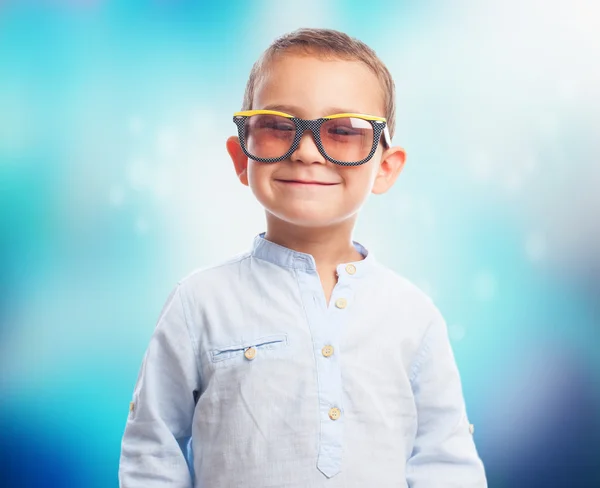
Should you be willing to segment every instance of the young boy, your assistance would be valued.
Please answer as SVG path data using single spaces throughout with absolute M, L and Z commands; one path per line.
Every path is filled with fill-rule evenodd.
M 486 488 L 485 471 L 476 451 L 464 403 L 461 384 L 443 318 L 431 299 L 407 280 L 376 261 L 372 253 L 351 237 L 358 213 L 370 193 L 383 194 L 392 186 L 406 162 L 404 150 L 390 143 L 394 128 L 394 84 L 388 71 L 369 46 L 333 30 L 301 29 L 276 40 L 254 65 L 246 89 L 243 111 L 233 115 L 239 136 L 227 139 L 227 148 L 240 182 L 249 187 L 266 211 L 266 232 L 256 235 L 248 251 L 218 265 L 194 271 L 175 285 L 160 315 L 141 368 L 123 438 L 119 477 L 122 488 L 321 487 Z

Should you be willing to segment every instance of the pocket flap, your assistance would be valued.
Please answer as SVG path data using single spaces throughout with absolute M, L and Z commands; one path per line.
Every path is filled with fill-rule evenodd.
M 272 334 L 233 345 L 213 349 L 211 356 L 213 361 L 219 361 L 230 358 L 242 353 L 249 347 L 254 347 L 258 349 L 271 349 L 287 345 L 287 334 Z

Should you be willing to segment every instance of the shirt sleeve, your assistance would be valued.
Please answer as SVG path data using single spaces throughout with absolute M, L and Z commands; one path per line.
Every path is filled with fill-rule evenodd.
M 467 417 L 460 377 L 448 336 L 446 324 L 439 310 L 434 306 L 435 313 L 426 333 L 412 367 L 411 380 L 417 410 L 418 426 L 412 453 L 407 462 L 407 480 L 410 488 L 488 488 L 483 464 L 478 456 Z
M 190 333 L 181 294 L 181 283 L 172 290 L 164 306 L 144 356 L 135 387 L 121 447 L 119 470 L 119 487 L 124 488 L 192 488 L 193 476 L 186 459 L 186 451 L 190 439 L 195 405 L 195 393 L 200 388 L 200 379 L 194 340 Z

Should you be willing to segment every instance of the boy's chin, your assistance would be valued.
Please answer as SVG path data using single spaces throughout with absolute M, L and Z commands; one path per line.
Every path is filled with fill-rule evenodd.
M 349 216 L 334 214 L 330 214 L 323 211 L 314 210 L 310 211 L 282 211 L 279 208 L 279 211 L 274 211 L 268 210 L 273 216 L 282 221 L 294 226 L 308 228 L 324 228 L 335 225 L 349 218 Z

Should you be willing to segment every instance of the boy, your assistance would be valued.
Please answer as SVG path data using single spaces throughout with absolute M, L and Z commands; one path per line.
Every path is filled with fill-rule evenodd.
M 333 30 L 301 29 L 276 40 L 254 65 L 246 89 L 243 111 L 234 115 L 239 137 L 230 137 L 226 144 L 240 182 L 249 187 L 266 211 L 267 231 L 256 235 L 249 251 L 216 266 L 195 271 L 178 282 L 163 308 L 140 371 L 123 440 L 119 476 L 122 488 L 185 487 L 343 487 L 486 488 L 484 469 L 476 451 L 462 395 L 461 384 L 441 314 L 430 298 L 409 282 L 377 262 L 371 252 L 350 237 L 359 211 L 370 193 L 383 194 L 393 185 L 405 162 L 404 149 L 390 145 L 394 127 L 394 84 L 388 71 L 369 46 Z

